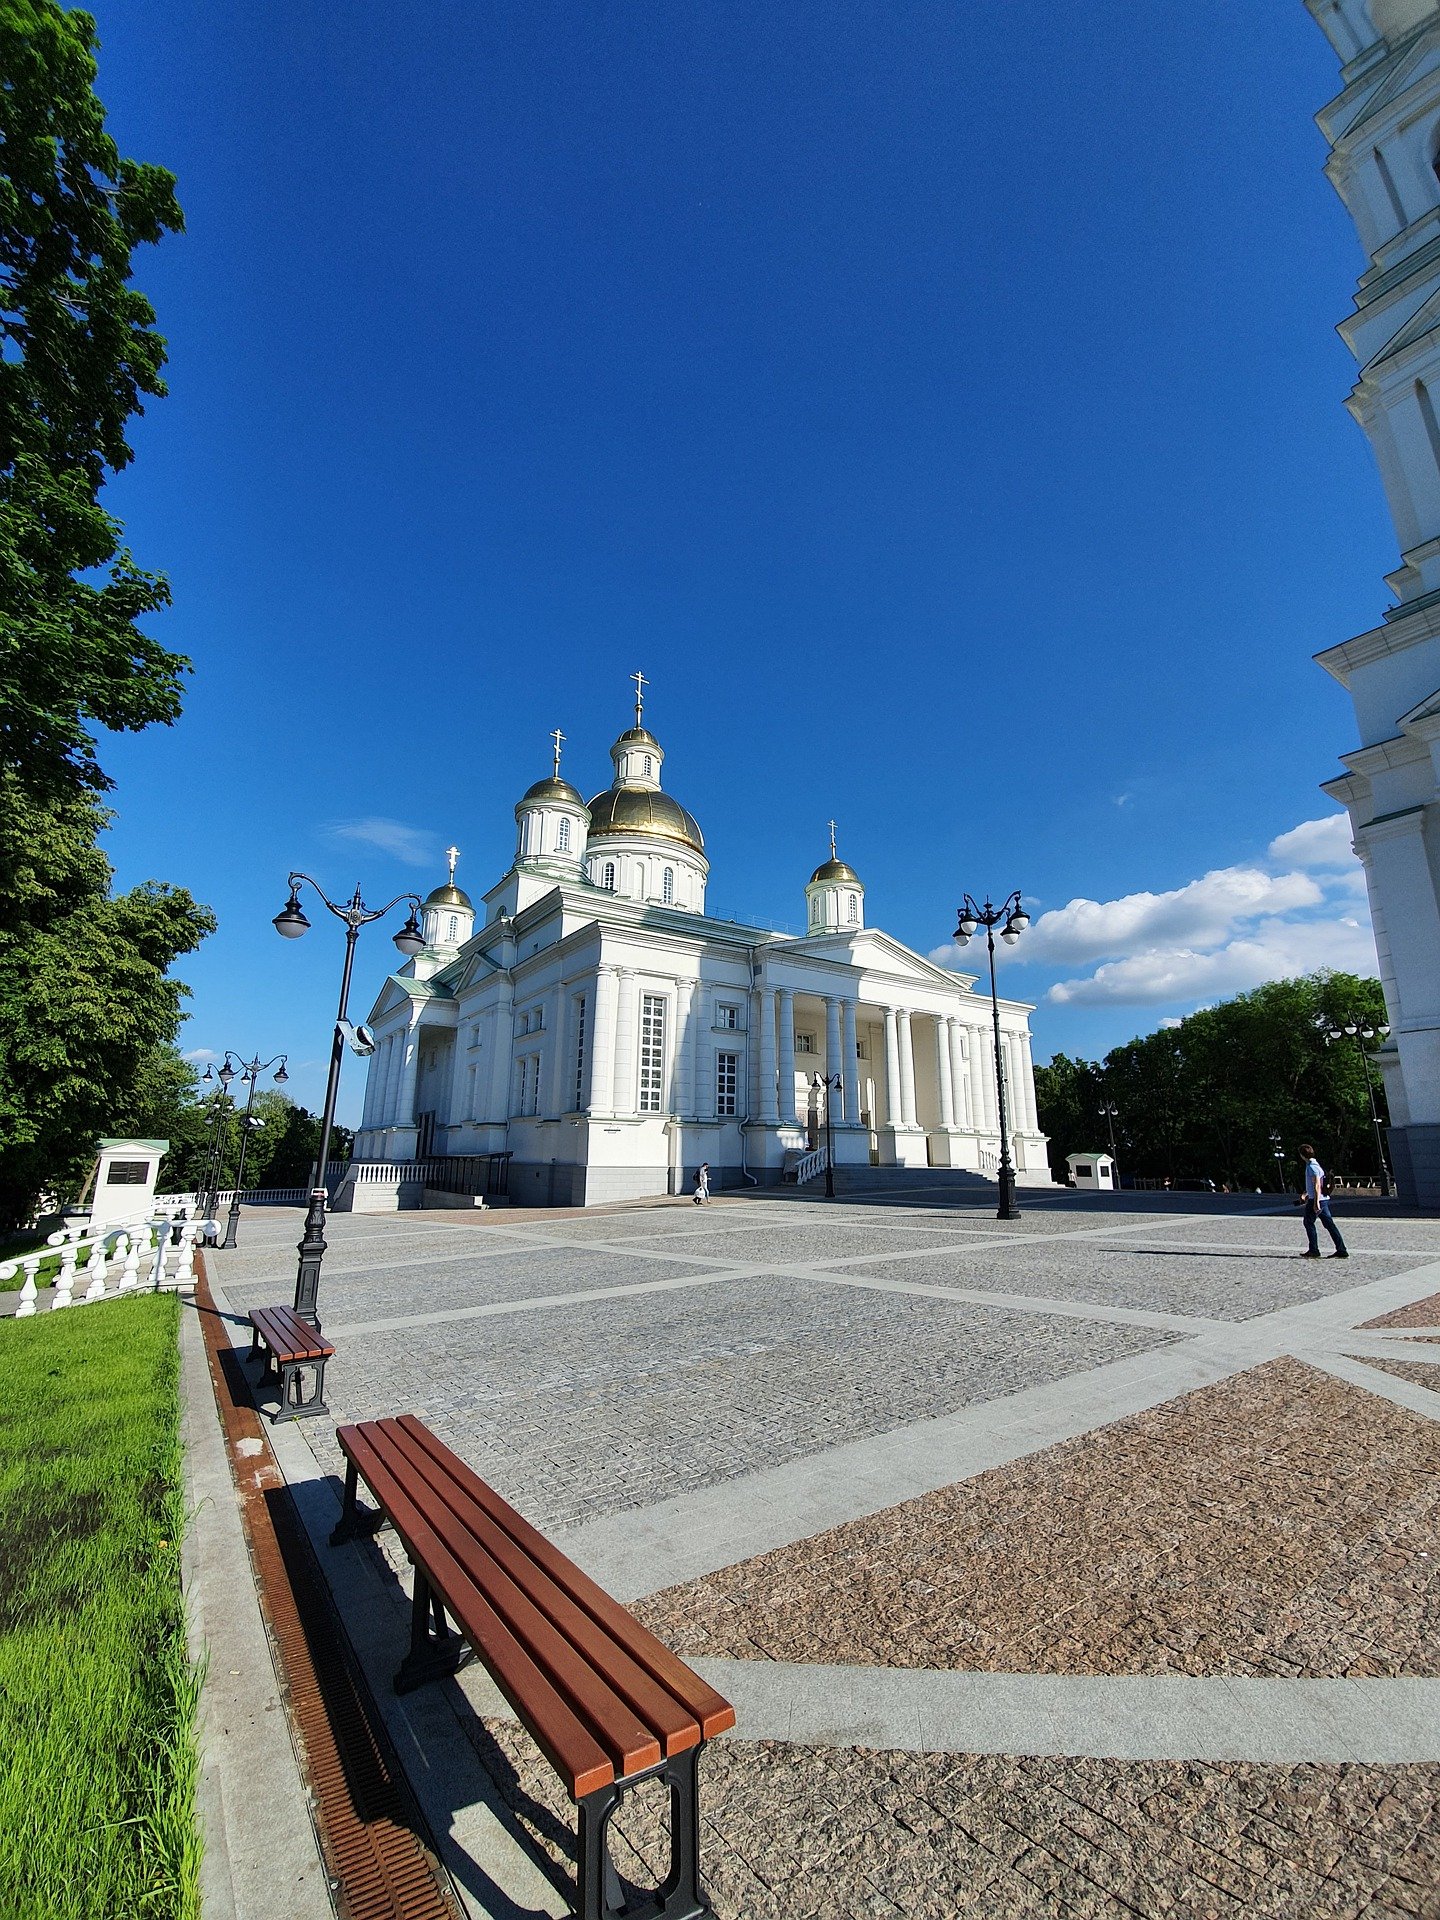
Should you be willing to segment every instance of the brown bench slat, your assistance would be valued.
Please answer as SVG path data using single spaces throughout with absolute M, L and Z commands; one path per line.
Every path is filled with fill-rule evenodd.
M 387 1513 L 412 1559 L 422 1566 L 436 1593 L 459 1623 L 503 1691 L 517 1704 L 523 1700 L 527 1725 L 574 1799 L 613 1783 L 617 1771 L 614 1759 L 530 1655 L 526 1652 L 360 1427 L 338 1429 L 340 1444 Z M 640 1771 L 661 1759 L 658 1741 L 640 1729 L 640 1737 L 625 1760 L 628 1771 Z
M 249 1318 L 276 1359 L 313 1361 L 333 1357 L 335 1349 L 289 1308 L 276 1307 L 251 1310 Z
M 568 1692 L 570 1687 L 548 1657 L 549 1638 L 536 1639 L 526 1615 L 517 1613 L 508 1596 L 518 1592 L 528 1608 L 539 1616 L 661 1741 L 666 1757 L 698 1745 L 702 1737 L 697 1718 L 606 1632 L 538 1566 L 433 1457 L 415 1443 L 414 1436 L 396 1424 L 386 1423 L 384 1446 L 394 1448 L 407 1473 L 419 1477 L 443 1503 L 497 1571 L 479 1580 L 487 1596 L 531 1653 Z M 478 1572 L 462 1554 L 468 1571 Z
M 412 1414 L 372 1424 L 399 1427 L 438 1462 L 516 1543 L 522 1551 L 639 1665 L 647 1671 L 695 1717 L 706 1740 L 732 1728 L 737 1720 L 732 1706 L 526 1520 Z

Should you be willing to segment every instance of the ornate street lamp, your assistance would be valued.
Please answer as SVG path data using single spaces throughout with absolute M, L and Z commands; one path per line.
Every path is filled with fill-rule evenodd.
M 238 1243 L 238 1231 L 245 1166 L 250 1134 L 263 1123 L 252 1118 L 252 1106 L 259 1074 L 278 1064 L 274 1078 L 276 1085 L 284 1085 L 288 1080 L 287 1063 L 288 1055 L 282 1054 L 262 1063 L 257 1056 L 248 1062 L 239 1060 L 241 1084 L 249 1083 L 249 1091 L 241 1125 L 241 1148 L 235 1188 L 228 1211 L 225 1235 L 220 1250 L 233 1249 Z M 220 1075 L 226 1086 L 235 1073 L 231 1052 L 228 1048 Z
M 1382 1127 L 1377 1109 L 1368 1043 L 1377 1039 L 1383 1042 L 1390 1032 L 1389 1024 L 1374 1026 L 1351 1020 L 1342 1026 L 1334 1025 L 1326 1015 L 1316 1016 L 1314 1025 L 1323 1033 L 1327 1046 L 1348 1037 L 1354 1040 L 1362 1062 L 1377 1151 L 1382 1197 L 1389 1199 L 1393 1191 Z
M 220 1081 L 212 1102 L 209 1117 L 213 1126 L 204 1192 L 200 1196 L 199 1217 L 205 1221 L 213 1221 L 218 1202 L 218 1186 L 223 1160 L 223 1142 L 225 1122 L 232 1108 L 228 1092 L 229 1084 L 234 1075 L 228 1051 L 217 1076 L 212 1065 L 208 1065 L 202 1078 L 204 1082 Z
M 377 911 L 365 908 L 358 885 L 350 901 L 340 906 L 329 899 L 311 876 L 292 871 L 288 876 L 289 898 L 273 922 L 281 936 L 292 939 L 302 936 L 311 925 L 300 904 L 298 885 L 309 884 L 324 905 L 346 925 L 345 959 L 331 1051 L 316 1170 L 299 1255 L 293 1310 L 319 1331 L 318 1284 L 325 1248 L 326 1172 L 346 1036 L 348 1001 L 356 940 L 361 927 L 380 919 L 402 901 L 410 903 L 407 921 L 392 938 L 397 949 L 408 959 L 424 949 L 425 941 L 418 918 L 421 903 L 417 895 L 403 892 Z
M 843 1076 L 838 1072 L 832 1075 L 813 1074 L 811 1084 L 816 1092 L 823 1088 L 825 1092 L 825 1124 L 826 1146 L 825 1191 L 827 1198 L 833 1199 L 835 1195 L 832 1116 L 832 1094 L 841 1090 L 843 1085 Z
M 1100 1114 L 1106 1121 L 1108 1133 L 1113 1172 L 1117 1190 L 1119 1185 L 1118 1161 L 1114 1125 L 1114 1121 L 1119 1113 L 1119 1108 L 1113 1101 L 1106 1099 L 1101 1101 L 1098 1110 Z
M 1282 1138 L 1280 1132 L 1272 1131 L 1269 1136 L 1272 1150 L 1272 1155 L 1276 1162 L 1277 1180 L 1277 1190 L 1283 1194 L 1286 1190 L 1286 1186 L 1284 1169 L 1285 1155 Z
M 1015 1198 L 1015 1176 L 1009 1153 L 1005 1084 L 995 971 L 994 928 L 1002 922 L 1001 939 L 1012 946 L 1030 923 L 1017 889 L 998 909 L 987 899 L 983 906 L 978 906 L 967 892 L 960 912 L 954 941 L 963 948 L 982 925 L 986 930 L 990 973 L 1000 1152 L 997 1174 L 998 1200 L 997 1218 L 1014 1219 L 1021 1217 Z

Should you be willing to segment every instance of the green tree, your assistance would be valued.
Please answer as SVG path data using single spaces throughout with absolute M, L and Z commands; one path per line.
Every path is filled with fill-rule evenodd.
M 150 302 L 130 283 L 133 250 L 183 226 L 169 172 L 123 158 L 108 133 L 94 87 L 96 35 L 92 17 L 45 0 L 0 0 L 0 1227 L 23 1223 L 43 1190 L 68 1187 L 82 1176 L 96 1137 L 159 1096 L 157 1053 L 175 1039 L 185 990 L 167 970 L 213 928 L 213 918 L 184 891 L 152 882 L 112 899 L 111 870 L 96 842 L 109 817 L 96 797 L 112 784 L 99 766 L 93 729 L 134 730 L 176 718 L 186 662 L 147 636 L 139 623 L 169 602 L 165 580 L 138 567 L 100 496 L 107 479 L 132 459 L 126 431 L 147 397 L 162 395 L 165 351 Z
M 132 249 L 183 227 L 171 173 L 120 157 L 93 89 L 96 41 L 94 19 L 44 0 L 0 0 L 0 542 L 0 781 L 0 841 L 24 840 L 28 821 L 10 812 L 17 798 L 48 804 L 111 784 L 98 766 L 91 724 L 129 731 L 178 716 L 184 660 L 155 643 L 137 623 L 170 600 L 165 580 L 138 567 L 99 497 L 106 477 L 131 461 L 126 427 L 148 396 L 163 395 L 164 347 L 149 300 L 130 284 Z

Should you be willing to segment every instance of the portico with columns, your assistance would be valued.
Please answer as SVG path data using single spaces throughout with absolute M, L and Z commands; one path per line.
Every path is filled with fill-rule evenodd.
M 560 738 L 554 738 L 553 770 L 518 802 L 516 856 L 477 914 L 451 874 L 422 909 L 429 946 L 387 979 L 368 1019 L 376 1037 L 355 1159 L 395 1165 L 508 1154 L 512 1202 L 582 1205 L 689 1190 L 696 1166 L 708 1161 L 714 1189 L 780 1182 L 797 1161 L 826 1145 L 826 1100 L 837 1166 L 957 1168 L 992 1177 L 999 1146 L 995 1050 L 989 996 L 974 993 L 974 976 L 949 972 L 866 923 L 864 883 L 837 852 L 832 822 L 829 855 L 805 886 L 807 932 L 801 937 L 705 916 L 707 862 L 698 823 L 661 789 L 662 748 L 645 725 L 638 691 L 634 723 L 612 747 L 613 785 L 588 802 L 560 776 Z M 1037 1129 L 1027 1004 L 1001 1002 L 1001 1061 L 1015 1161 L 1021 1183 L 1050 1185 L 1044 1138 Z

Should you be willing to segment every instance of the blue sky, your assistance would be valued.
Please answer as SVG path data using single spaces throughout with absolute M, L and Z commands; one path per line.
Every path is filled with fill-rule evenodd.
M 706 830 L 714 909 L 795 928 L 832 813 L 877 923 L 923 953 L 945 947 L 960 894 L 1020 886 L 1045 919 L 1005 963 L 1004 990 L 1036 1000 L 1036 1054 L 1103 1049 L 1272 971 L 1366 959 L 1363 899 L 1334 830 L 1293 831 L 1333 811 L 1316 789 L 1354 738 L 1347 698 L 1309 656 L 1379 619 L 1395 545 L 1365 442 L 1341 407 L 1354 367 L 1334 332 L 1362 263 L 1310 116 L 1338 86 L 1332 54 L 1299 2 L 1220 8 L 760 0 L 570 0 L 450 9 L 100 0 L 101 90 L 122 150 L 175 169 L 189 230 L 138 261 L 171 344 L 170 395 L 137 426 L 137 462 L 110 490 L 139 559 L 170 574 L 176 606 L 154 629 L 196 663 L 182 723 L 103 745 L 119 815 L 108 845 L 122 884 L 161 876 L 214 905 L 221 931 L 180 969 L 195 991 L 185 1048 L 291 1050 L 294 1094 L 317 1106 L 342 951 L 338 922 L 285 944 L 270 929 L 291 865 L 373 900 L 438 880 L 451 839 L 476 896 L 509 864 L 515 798 L 548 764 L 547 732 L 568 734 L 566 772 L 589 793 L 604 785 L 637 665 L 654 683 L 647 716 L 667 748 L 666 783 Z M 367 1008 L 392 952 L 379 928 L 361 942 L 356 998 Z

